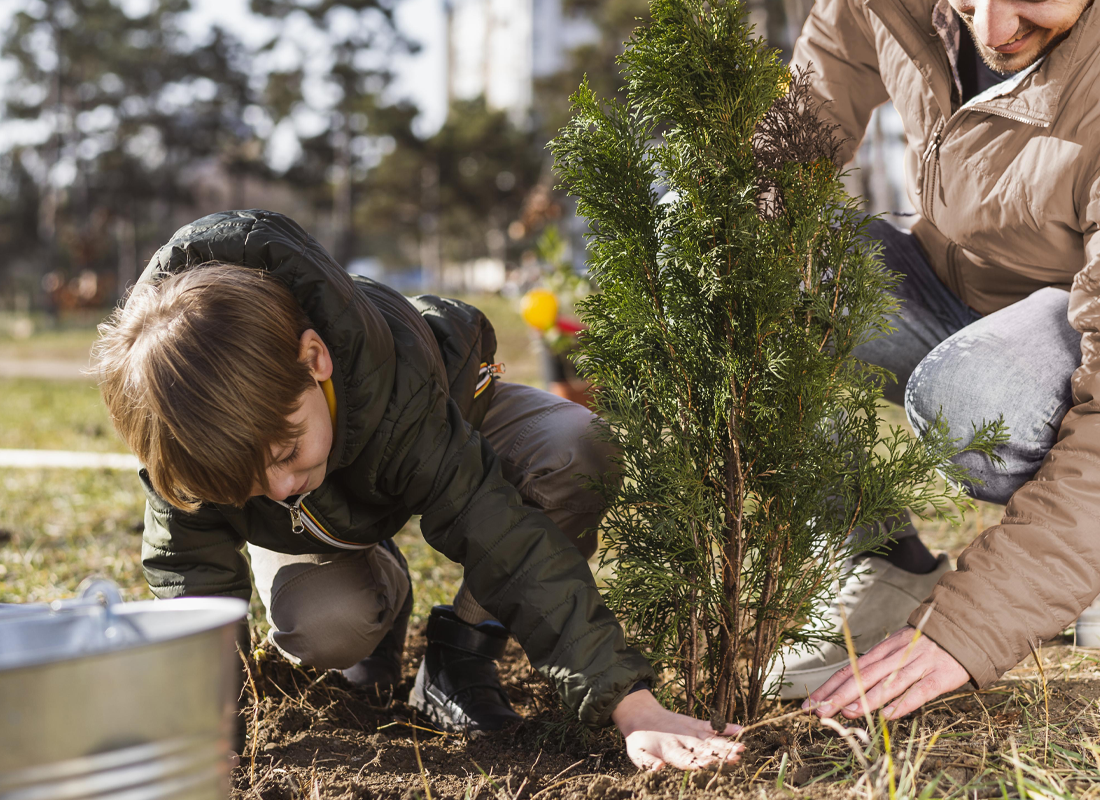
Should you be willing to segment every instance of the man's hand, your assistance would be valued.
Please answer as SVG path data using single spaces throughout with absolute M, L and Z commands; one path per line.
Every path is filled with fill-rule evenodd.
M 969 674 L 956 660 L 932 640 L 922 636 L 911 626 L 898 631 L 857 660 L 857 665 L 862 685 L 866 695 L 867 709 L 862 707 L 859 690 L 850 664 L 839 670 L 803 703 L 803 709 L 812 710 L 821 717 L 831 717 L 839 711 L 846 719 L 853 719 L 886 705 L 884 714 L 889 720 L 902 717 L 943 693 L 959 688 L 969 680 Z
M 656 771 L 667 765 L 686 770 L 703 768 L 714 764 L 733 763 L 739 758 L 745 746 L 727 739 L 741 730 L 739 726 L 728 724 L 722 735 L 716 734 L 709 722 L 674 713 L 661 706 L 651 692 L 645 690 L 631 693 L 622 700 L 612 713 L 612 719 L 626 739 L 627 753 L 633 763 L 641 769 Z

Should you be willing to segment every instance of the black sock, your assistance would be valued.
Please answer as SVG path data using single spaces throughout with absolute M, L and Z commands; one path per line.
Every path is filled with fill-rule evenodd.
M 939 561 L 925 546 L 918 536 L 913 535 L 886 541 L 880 550 L 874 552 L 868 551 L 859 554 L 856 558 L 860 559 L 872 556 L 882 558 L 902 570 L 915 574 L 927 574 L 935 570 Z

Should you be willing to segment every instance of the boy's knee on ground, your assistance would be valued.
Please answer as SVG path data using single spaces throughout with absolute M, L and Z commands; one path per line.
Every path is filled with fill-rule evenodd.
M 394 558 L 382 548 L 374 548 L 362 557 L 338 560 L 305 569 L 289 570 L 291 576 L 272 590 L 268 616 L 272 626 L 271 639 L 282 652 L 300 663 L 322 669 L 345 669 L 368 657 L 391 628 L 410 588 L 408 580 Z

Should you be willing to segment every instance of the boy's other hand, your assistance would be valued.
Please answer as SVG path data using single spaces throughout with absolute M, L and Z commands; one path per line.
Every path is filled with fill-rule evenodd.
M 864 709 L 860 700 L 860 692 L 850 664 L 839 670 L 803 703 L 803 708 L 823 717 L 831 717 L 839 711 L 846 719 L 854 719 L 885 705 L 886 719 L 896 719 L 912 712 L 928 701 L 964 685 L 971 678 L 961 664 L 936 643 L 925 636 L 919 636 L 913 627 L 905 627 L 895 633 L 856 661 L 868 708 Z
M 612 719 L 624 736 L 629 758 L 640 769 L 656 771 L 667 765 L 684 770 L 702 769 L 709 766 L 735 762 L 745 748 L 743 744 L 726 739 L 741 730 L 739 726 L 729 724 L 721 735 L 716 734 L 709 722 L 675 713 L 663 708 L 649 690 L 640 690 L 627 695 L 612 712 Z

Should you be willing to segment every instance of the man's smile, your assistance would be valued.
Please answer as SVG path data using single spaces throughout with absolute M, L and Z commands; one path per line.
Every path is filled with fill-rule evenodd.
M 1031 43 L 1032 35 L 1037 29 L 1033 27 L 1025 33 L 1018 35 L 1008 42 L 992 49 L 999 53 L 1006 54 L 1013 54 L 1027 47 Z

